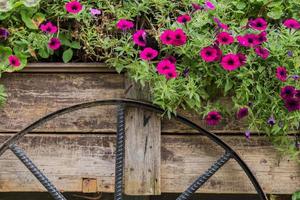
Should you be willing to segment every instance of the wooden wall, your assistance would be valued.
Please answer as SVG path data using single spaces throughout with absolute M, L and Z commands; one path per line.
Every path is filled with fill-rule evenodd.
M 32 159 L 54 183 L 60 190 L 70 192 L 83 192 L 83 179 L 89 178 L 96 181 L 96 192 L 113 192 L 114 176 L 114 158 L 116 122 L 115 107 L 111 106 L 103 106 L 95 108 L 83 110 L 60 117 L 46 124 L 24 138 L 20 144 Z M 117 73 L 103 65 L 68 64 L 62 66 L 46 64 L 42 65 L 33 65 L 19 73 L 5 74 L 0 81 L 7 88 L 8 98 L 7 104 L 0 110 L 0 143 L 4 142 L 7 138 L 39 118 L 55 110 L 82 102 L 90 101 L 98 99 L 121 98 L 125 96 L 124 76 Z M 192 130 L 173 121 L 165 119 L 162 123 L 161 164 L 161 192 L 166 193 L 178 193 L 183 191 L 195 178 L 206 170 L 224 152 L 205 137 L 197 134 Z M 300 165 L 292 161 L 288 157 L 279 155 L 269 142 L 261 136 L 253 136 L 248 142 L 244 137 L 241 123 L 232 122 L 217 127 L 212 131 L 216 133 L 238 152 L 250 167 L 267 193 L 276 194 L 290 194 L 300 188 Z M 39 192 L 45 190 L 15 157 L 8 150 L 0 159 L 0 192 Z M 197 192 L 204 193 L 218 193 L 233 194 L 237 193 L 254 194 L 255 192 L 244 173 L 234 161 L 230 161 Z M 195 115 L 182 111 L 192 120 L 203 125 L 202 121 Z

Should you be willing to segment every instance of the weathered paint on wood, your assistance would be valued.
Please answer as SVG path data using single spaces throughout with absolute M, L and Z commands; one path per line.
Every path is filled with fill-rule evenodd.
M 85 134 L 51 134 L 43 135 L 33 134 L 25 137 L 20 144 L 31 158 L 45 173 L 55 184 L 60 190 L 78 192 L 82 192 L 82 178 L 96 178 L 98 186 L 97 189 L 102 192 L 113 192 L 114 184 L 114 163 L 115 135 Z M 223 152 L 215 146 L 204 136 L 184 136 L 162 135 L 162 150 L 161 171 L 162 179 L 161 188 L 163 193 L 175 193 L 182 192 L 193 180 L 207 169 Z M 247 142 L 243 137 L 235 136 L 223 136 L 222 138 L 238 152 L 255 173 L 264 190 L 268 193 L 279 194 L 290 194 L 300 188 L 300 168 L 298 164 L 290 160 L 286 157 L 280 157 L 270 143 L 265 140 L 261 137 L 252 137 L 251 142 Z M 28 171 L 15 157 L 12 153 L 8 151 L 0 159 L 0 192 L 15 191 L 45 191 L 42 187 Z M 243 171 L 234 161 L 230 161 L 205 184 L 198 192 L 207 193 L 247 193 L 252 194 L 254 191 Z M 0 142 L 4 141 L 8 134 L 0 134 Z
M 90 101 L 98 99 L 103 99 L 124 97 L 124 75 L 113 73 L 71 73 L 66 69 L 70 69 L 64 65 L 65 73 L 58 73 L 54 70 L 50 73 L 41 73 L 40 71 L 50 72 L 49 66 L 38 66 L 36 66 L 42 69 L 32 72 L 31 66 L 31 73 L 19 73 L 5 74 L 0 80 L 0 84 L 5 85 L 8 95 L 8 100 L 4 107 L 0 109 L 0 132 L 16 132 L 28 125 L 28 124 L 49 113 L 62 108 L 82 102 Z M 115 107 L 99 107 L 99 109 L 88 109 L 67 115 L 59 118 L 36 130 L 44 133 L 55 132 L 93 132 L 97 133 L 106 132 L 115 132 L 116 119 L 114 115 Z M 191 133 L 195 131 L 183 125 L 172 121 L 165 120 L 162 124 L 162 132 L 167 133 Z M 225 133 L 240 133 L 244 131 L 240 121 L 233 121 L 227 125 L 219 126 L 215 128 L 214 132 Z M 185 111 L 181 112 L 192 120 L 202 125 L 204 124 L 200 117 Z M 85 68 L 81 63 L 78 67 Z
M 132 195 L 161 195 L 161 120 L 158 114 L 137 108 L 127 107 L 126 110 L 126 131 L 125 154 L 125 175 L 124 180 L 125 194 Z M 129 98 L 143 100 L 150 100 L 149 92 L 129 79 L 127 77 L 125 81 L 126 97 Z M 145 199 L 148 197 L 135 197 L 139 199 Z

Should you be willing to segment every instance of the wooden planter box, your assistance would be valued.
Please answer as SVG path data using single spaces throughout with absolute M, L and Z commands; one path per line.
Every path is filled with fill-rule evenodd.
M 32 159 L 48 176 L 60 190 L 71 192 L 113 192 L 114 186 L 114 154 L 116 123 L 115 108 L 110 106 L 102 107 L 84 110 L 60 117 L 48 123 L 23 139 L 20 144 Z M 4 142 L 7 138 L 37 119 L 55 110 L 79 103 L 98 99 L 121 98 L 125 97 L 125 81 L 124 74 L 119 74 L 102 64 L 34 64 L 17 73 L 6 74 L 0 79 L 0 83 L 6 86 L 8 96 L 7 104 L 0 111 L 0 143 Z M 163 120 L 161 126 L 161 157 L 159 167 L 161 183 L 158 190 L 163 193 L 181 193 L 199 175 L 203 172 L 222 154 L 221 150 L 205 137 L 197 134 L 192 130 L 173 121 Z M 234 123 L 224 126 L 219 126 L 214 131 L 235 150 L 236 150 L 250 167 L 263 187 L 264 191 L 271 194 L 291 194 L 300 188 L 300 166 L 286 157 L 280 156 L 268 141 L 261 136 L 252 136 L 251 141 L 246 140 L 243 133 L 244 129 Z M 16 158 L 11 152 L 7 151 L 0 159 L 0 192 L 39 192 L 45 190 Z M 230 161 L 197 192 L 204 193 L 237 193 L 252 194 L 256 193 L 242 170 L 234 161 Z M 201 122 L 197 116 L 184 112 L 191 120 Z

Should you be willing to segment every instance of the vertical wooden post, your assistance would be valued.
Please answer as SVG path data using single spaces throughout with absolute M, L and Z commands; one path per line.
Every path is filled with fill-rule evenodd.
M 125 156 L 125 176 L 124 180 L 125 188 L 125 194 L 130 195 L 139 195 L 143 196 L 150 195 L 161 195 L 161 176 L 160 172 L 161 158 L 161 121 L 158 114 L 138 108 L 132 108 L 128 107 L 126 110 L 126 125 Z M 147 87 L 143 88 L 138 84 L 126 78 L 125 84 L 126 90 L 126 97 L 128 98 L 140 100 L 150 100 L 149 91 Z

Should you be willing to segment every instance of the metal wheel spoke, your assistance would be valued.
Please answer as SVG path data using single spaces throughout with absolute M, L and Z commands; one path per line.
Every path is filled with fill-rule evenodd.
M 30 159 L 22 149 L 15 144 L 9 147 L 11 150 L 18 158 L 29 170 L 38 180 L 47 190 L 50 194 L 55 200 L 66 200 L 65 198 L 58 190 L 50 181 L 37 167 Z
M 231 159 L 232 154 L 228 152 L 227 152 L 219 158 L 208 170 L 195 181 L 175 200 L 186 200 L 190 199 L 195 192 L 212 176 L 229 160 Z
M 114 199 L 117 200 L 121 200 L 124 198 L 122 197 L 123 191 L 123 178 L 124 162 L 125 142 L 125 113 L 124 104 L 119 104 L 117 110 L 117 129 L 116 154 L 115 173 L 115 192 Z

